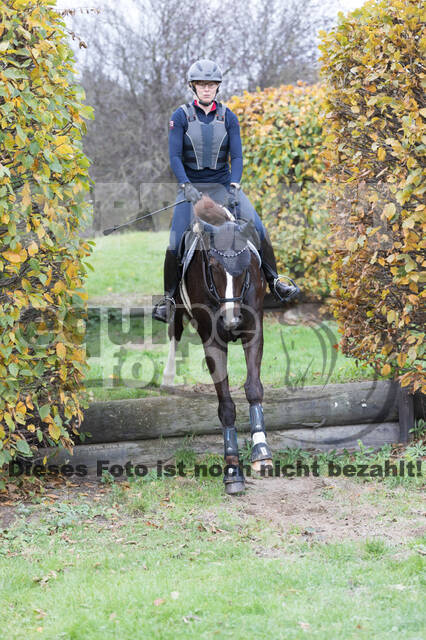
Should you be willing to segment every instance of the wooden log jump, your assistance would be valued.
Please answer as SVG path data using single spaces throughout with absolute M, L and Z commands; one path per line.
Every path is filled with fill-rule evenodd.
M 281 389 L 267 390 L 264 401 L 264 413 L 267 433 L 277 430 L 311 428 L 315 430 L 323 427 L 367 424 L 398 421 L 397 385 L 387 381 L 366 381 L 346 384 L 330 384 L 325 387 L 313 386 L 295 390 Z M 80 431 L 92 434 L 84 441 L 90 444 L 174 437 L 192 434 L 221 434 L 222 430 L 217 415 L 217 399 L 215 393 L 199 395 L 193 392 L 180 395 L 92 403 L 85 412 Z M 237 411 L 236 424 L 239 432 L 250 431 L 248 404 L 242 392 L 233 395 Z
M 223 451 L 222 431 L 217 414 L 217 399 L 214 393 L 179 392 L 175 387 L 171 396 L 94 403 L 85 411 L 81 431 L 89 435 L 81 445 L 77 443 L 72 454 L 65 450 L 40 449 L 35 460 L 40 463 L 46 454 L 49 464 L 62 465 L 68 463 L 74 467 L 83 464 L 88 475 L 99 476 L 99 464 L 103 462 L 109 466 L 131 464 L 152 467 L 160 460 L 165 464 L 170 463 L 179 449 L 190 449 L 197 454 L 215 453 L 221 455 Z M 285 389 L 267 390 L 264 401 L 264 413 L 268 442 L 275 453 L 291 446 L 313 451 L 357 449 L 359 440 L 366 446 L 377 449 L 385 444 L 405 441 L 414 420 L 413 399 L 405 396 L 397 383 L 383 380 L 307 387 L 293 390 Z M 233 394 L 236 405 L 240 449 L 249 438 L 248 406 L 244 393 Z
M 65 465 L 70 464 L 75 469 L 77 465 L 84 465 L 88 476 L 101 476 L 97 469 L 103 465 L 110 467 L 117 464 L 123 467 L 129 462 L 133 465 L 143 465 L 154 469 L 158 461 L 165 465 L 173 461 L 176 452 L 180 449 L 190 449 L 197 454 L 217 453 L 223 455 L 223 438 L 221 434 L 204 434 L 191 437 L 185 436 L 81 445 L 75 446 L 72 455 L 64 450 L 40 449 L 34 463 L 41 463 L 45 455 L 48 456 L 47 464 Z M 289 447 L 299 447 L 306 450 L 324 451 L 332 449 L 340 450 L 344 448 L 350 451 L 358 448 L 356 440 L 361 439 L 365 446 L 380 448 L 384 444 L 398 441 L 399 433 L 399 422 L 387 422 L 379 424 L 322 427 L 318 429 L 307 428 L 279 430 L 271 431 L 268 435 L 268 441 L 273 451 L 279 451 Z M 244 442 L 244 436 L 248 437 L 247 432 L 239 435 L 240 449 Z M 342 444 L 338 445 L 329 444 L 337 441 Z

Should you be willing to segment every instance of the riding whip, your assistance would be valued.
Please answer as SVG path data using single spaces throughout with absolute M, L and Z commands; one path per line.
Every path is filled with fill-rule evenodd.
M 181 204 L 188 201 L 185 199 L 168 205 L 167 206 L 153 212 L 151 212 L 135 219 L 119 225 L 117 225 L 111 228 L 105 229 L 103 232 L 104 235 L 108 235 L 120 228 L 127 226 L 145 218 L 161 212 L 166 210 L 176 205 Z

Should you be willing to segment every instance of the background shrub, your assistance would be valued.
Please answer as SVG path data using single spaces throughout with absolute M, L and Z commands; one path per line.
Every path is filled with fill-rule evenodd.
M 83 342 L 86 305 L 83 283 L 86 272 L 83 260 L 91 251 L 90 243 L 80 241 L 77 231 L 89 212 L 84 197 L 89 187 L 88 160 L 82 151 L 81 138 L 86 130 L 83 118 L 92 116 L 91 108 L 83 105 L 84 92 L 74 83 L 73 54 L 67 43 L 63 22 L 47 0 L 32 1 L 16 0 L 1 4 L 0 45 L 0 393 L 0 466 L 18 455 L 30 455 L 32 444 L 61 444 L 69 447 L 82 419 L 81 402 L 85 401 L 81 384 L 86 368 Z
M 233 97 L 227 104 L 240 119 L 244 156 L 243 186 L 266 226 L 273 242 L 280 272 L 295 277 L 307 298 L 320 299 L 329 294 L 330 255 L 328 248 L 329 217 L 325 206 L 324 187 L 324 159 L 321 154 L 322 146 L 322 132 L 321 109 L 325 88 L 318 84 L 308 86 L 301 82 L 296 85 L 286 85 Z
M 425 98 L 425 41 L 424 3 L 417 0 L 393 0 L 385 2 L 369 2 L 346 17 L 341 14 L 338 26 L 328 34 L 322 33 L 322 75 L 329 87 L 325 99 L 325 156 L 329 169 L 328 178 L 332 187 L 329 204 L 332 213 L 333 293 L 333 310 L 340 324 L 342 352 L 369 362 L 383 376 L 391 375 L 410 391 L 426 390 L 424 366 L 425 192 L 424 168 L 426 103 Z

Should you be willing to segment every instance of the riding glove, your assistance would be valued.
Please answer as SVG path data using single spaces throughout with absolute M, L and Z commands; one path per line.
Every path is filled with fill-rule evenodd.
M 182 190 L 183 188 L 184 196 L 188 202 L 193 202 L 191 203 L 195 205 L 202 197 L 202 193 L 197 190 L 190 182 L 188 182 L 181 185 Z
M 234 209 L 239 203 L 239 190 L 235 185 L 231 185 L 229 188 L 226 202 L 226 206 L 230 208 L 230 209 Z

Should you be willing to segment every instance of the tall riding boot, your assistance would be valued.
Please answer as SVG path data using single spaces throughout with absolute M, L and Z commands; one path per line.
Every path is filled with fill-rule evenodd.
M 295 298 L 300 294 L 300 288 L 295 284 L 293 280 L 286 276 L 278 276 L 276 262 L 273 249 L 268 232 L 265 229 L 265 237 L 262 241 L 260 254 L 262 259 L 262 267 L 271 292 L 278 301 L 286 303 Z M 279 281 L 283 277 L 287 278 L 292 283 L 291 285 L 287 285 Z
M 169 248 L 167 248 L 164 263 L 164 286 L 165 296 L 154 308 L 152 312 L 153 318 L 168 323 L 172 320 L 176 304 L 174 296 L 176 294 L 180 279 L 180 266 L 177 258 L 173 251 Z

